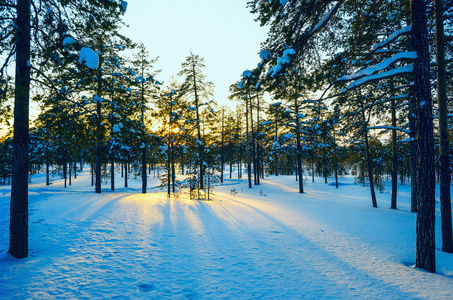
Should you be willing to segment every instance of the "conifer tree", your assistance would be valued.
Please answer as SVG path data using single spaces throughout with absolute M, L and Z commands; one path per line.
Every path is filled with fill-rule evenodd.
M 182 95 L 184 95 L 192 100 L 195 107 L 195 111 L 196 115 L 195 119 L 197 131 L 198 159 L 199 175 L 199 188 L 204 189 L 204 171 L 205 167 L 204 154 L 205 144 L 201 132 L 201 128 L 200 107 L 203 100 L 208 100 L 212 95 L 213 83 L 206 81 L 206 76 L 202 73 L 205 66 L 204 62 L 204 58 L 196 54 L 191 51 L 181 66 L 181 70 L 178 74 L 178 76 L 185 76 L 180 90 Z
M 14 55 L 16 62 L 15 83 L 14 126 L 13 177 L 11 197 L 10 230 L 10 243 L 9 252 L 13 257 L 22 258 L 28 256 L 28 165 L 29 161 L 28 154 L 29 135 L 28 131 L 29 113 L 29 100 L 31 73 L 34 61 L 30 57 L 32 43 L 37 48 L 48 47 L 56 50 L 63 47 L 63 33 L 66 32 L 63 18 L 71 20 L 75 23 L 86 15 L 87 8 L 99 6 L 105 8 L 106 15 L 113 16 L 111 23 L 105 22 L 102 26 L 107 26 L 117 22 L 119 15 L 125 10 L 120 11 L 120 5 L 116 2 L 103 3 L 97 0 L 88 0 L 77 2 L 60 2 L 41 0 L 18 0 L 17 2 L 4 0 L 1 4 L 2 11 L 12 17 L 2 20 L 3 25 L 0 30 L 0 35 L 2 54 L 6 52 L 6 58 L 2 66 L 2 80 L 3 78 L 3 66 L 8 65 Z M 69 14 L 73 16 L 79 15 L 78 20 L 67 18 Z M 61 40 L 59 45 L 54 43 L 56 36 Z M 34 11 L 30 10 L 33 2 Z M 54 15 L 54 11 L 59 12 Z

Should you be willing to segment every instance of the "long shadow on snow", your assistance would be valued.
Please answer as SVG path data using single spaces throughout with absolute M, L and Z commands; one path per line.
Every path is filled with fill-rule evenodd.
M 262 241 L 272 241 L 270 234 L 275 234 L 284 235 L 288 237 L 283 243 L 280 239 L 278 245 L 272 245 L 268 242 L 268 246 L 282 248 L 280 253 L 285 253 L 284 249 L 288 247 L 281 246 L 287 243 L 294 243 L 295 237 L 298 242 L 296 246 L 302 246 L 301 251 L 305 251 L 301 255 L 296 257 L 292 263 L 297 264 L 297 259 L 305 258 L 304 253 L 311 253 L 309 259 L 302 262 L 302 268 L 312 264 L 311 268 L 317 268 L 317 266 L 322 265 L 329 270 L 328 273 L 333 273 L 333 269 L 337 270 L 334 275 L 338 275 L 338 282 L 331 279 L 330 281 L 341 286 L 341 290 L 346 291 L 348 286 L 343 283 L 348 276 L 352 278 L 373 278 L 375 282 L 372 284 L 383 284 L 382 289 L 387 292 L 389 288 L 393 289 L 397 295 L 404 297 L 414 297 L 414 294 L 409 293 L 402 290 L 396 285 L 382 283 L 381 279 L 378 278 L 364 270 L 358 270 L 348 262 L 343 260 L 322 248 L 317 243 L 313 242 L 308 238 L 302 235 L 268 214 L 250 204 L 246 204 L 240 201 L 225 197 L 217 196 L 244 206 L 265 218 L 272 224 L 276 225 L 279 231 L 269 231 L 269 235 L 262 234 L 259 238 Z M 236 218 L 232 212 L 222 205 L 219 205 L 225 213 L 235 220 L 236 224 L 241 224 L 239 219 Z M 359 285 L 364 284 L 364 290 L 366 290 L 368 283 L 366 282 L 362 283 L 360 280 L 349 284 L 357 290 L 361 290 Z M 216 217 L 219 222 L 223 223 L 224 227 L 229 227 L 212 210 L 209 206 L 210 214 Z M 339 271 L 344 269 L 344 264 L 348 266 L 349 271 L 345 271 L 345 274 L 341 275 Z M 246 232 L 250 231 L 244 225 L 241 231 Z M 316 274 L 322 274 L 322 268 L 313 273 Z M 319 280 L 327 281 L 327 277 L 321 277 Z M 332 261 L 340 267 L 331 266 Z M 207 205 L 202 205 L 203 209 L 208 210 Z M 358 296 L 352 290 L 351 296 Z M 311 277 L 308 282 L 312 281 Z M 231 234 L 235 234 L 232 230 Z M 251 238 L 258 239 L 252 236 Z M 289 245 L 292 247 L 295 245 Z

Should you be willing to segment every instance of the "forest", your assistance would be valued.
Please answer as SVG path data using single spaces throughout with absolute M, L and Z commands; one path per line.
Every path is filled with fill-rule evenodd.
M 391 181 L 391 208 L 396 209 L 398 184 L 411 184 L 411 212 L 417 212 L 417 267 L 435 273 L 434 244 L 434 188 L 437 181 L 441 185 L 442 251 L 453 253 L 450 194 L 451 168 L 449 143 L 451 136 L 449 113 L 453 88 L 453 1 L 398 1 L 252 0 L 246 5 L 260 25 L 269 27 L 268 37 L 257 51 L 257 68 L 238 71 L 237 82 L 231 82 L 229 100 L 233 105 L 220 105 L 212 98 L 214 86 L 204 74 L 205 59 L 193 51 L 188 53 L 179 72 L 169 80 L 159 79 L 159 71 L 155 66 L 159 53 L 149 53 L 144 45 L 119 33 L 128 2 L 112 0 L 53 1 L 47 0 L 3 0 L 0 24 L 0 89 L 0 120 L 10 131 L 0 139 L 0 185 L 11 185 L 10 255 L 20 258 L 28 255 L 27 187 L 30 175 L 45 171 L 47 186 L 52 175 L 61 177 L 66 187 L 85 169 L 89 167 L 93 192 L 102 193 L 101 182 L 109 182 L 111 192 L 120 186 L 127 187 L 131 177 L 142 179 L 142 193 L 148 193 L 147 177 L 156 171 L 169 196 L 183 190 L 189 191 L 192 199 L 208 200 L 213 187 L 236 175 L 247 180 L 249 188 L 256 187 L 265 176 L 292 175 L 298 181 L 298 193 L 306 193 L 304 182 L 316 180 L 314 176 L 335 177 L 338 188 L 338 176 L 353 175 L 356 182 L 370 187 L 370 205 L 377 208 L 376 191 L 384 191 L 386 182 Z M 39 105 L 38 117 L 30 119 L 30 100 Z M 122 178 L 115 178 L 115 169 L 121 169 Z

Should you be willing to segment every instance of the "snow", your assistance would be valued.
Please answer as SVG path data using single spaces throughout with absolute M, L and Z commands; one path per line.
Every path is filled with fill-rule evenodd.
M 371 75 L 375 73 L 383 70 L 387 68 L 394 63 L 400 60 L 404 59 L 408 59 L 413 60 L 417 58 L 417 56 L 416 52 L 400 52 L 391 57 L 385 59 L 380 63 L 373 67 L 367 68 L 360 71 L 352 75 L 346 75 L 338 79 L 337 81 L 348 80 L 352 80 L 365 76 Z
M 335 12 L 341 4 L 343 2 L 339 1 L 341 2 L 337 2 L 335 5 L 321 21 L 317 23 L 313 29 L 310 31 L 313 33 L 318 31 L 327 21 L 332 16 L 333 12 Z
M 251 77 L 252 74 L 250 70 L 247 70 L 243 72 L 243 78 L 246 78 Z
M 384 47 L 390 43 L 398 37 L 404 34 L 406 34 L 410 33 L 412 29 L 412 25 L 408 25 L 397 31 L 396 31 L 391 35 L 380 43 L 379 43 L 372 48 L 371 52 L 375 52 L 378 49 Z
M 86 47 L 82 47 L 79 54 L 79 63 L 83 64 L 84 63 L 89 68 L 93 69 L 97 69 L 99 64 L 99 59 L 96 53 L 91 49 Z
M 94 95 L 93 98 L 93 102 L 95 103 L 99 102 L 103 102 L 104 100 L 104 99 L 97 95 Z
M 63 46 L 66 47 L 71 45 L 77 42 L 76 40 L 71 37 L 67 36 L 69 37 L 65 37 L 63 40 Z
M 294 49 L 290 48 L 284 50 L 282 57 L 277 57 L 277 65 L 273 67 L 267 72 L 266 76 L 270 75 L 272 78 L 280 72 L 284 64 L 286 64 L 290 63 L 291 59 L 291 55 L 295 55 L 296 53 Z
M 261 50 L 259 55 L 261 59 L 266 61 L 269 60 L 270 56 L 271 56 L 271 52 L 268 50 Z
M 246 179 L 226 179 L 224 184 L 215 188 L 212 201 L 190 201 L 185 194 L 167 199 L 165 189 L 157 188 L 158 179 L 148 175 L 148 194 L 141 194 L 141 181 L 129 177 L 129 188 L 122 188 L 121 176 L 117 174 L 117 191 L 109 192 L 110 183 L 103 183 L 103 194 L 96 194 L 90 184 L 89 169 L 85 170 L 65 190 L 62 179 L 53 178 L 52 185 L 46 187 L 44 174 L 32 176 L 30 187 L 30 257 L 18 261 L 7 254 L 9 217 L 7 213 L 0 214 L 0 294 L 3 299 L 54 299 L 59 298 L 82 299 L 120 298 L 125 299 L 408 299 L 453 299 L 453 255 L 436 250 L 437 275 L 412 268 L 415 260 L 415 230 L 416 214 L 410 212 L 410 185 L 399 186 L 398 210 L 390 210 L 390 193 L 377 194 L 379 208 L 372 208 L 368 189 L 354 183 L 353 177 L 340 177 L 340 189 L 326 183 L 319 177 L 314 184 L 308 179 L 305 185 L 306 194 L 297 194 L 298 184 L 293 176 L 269 176 L 259 185 L 249 190 Z M 0 211 L 9 212 L 10 186 L 0 186 Z M 437 230 L 436 247 L 441 247 L 439 205 L 437 202 Z
M 375 126 L 367 127 L 368 130 L 374 129 L 378 129 L 393 130 L 393 129 L 404 132 L 405 133 L 410 134 L 410 130 L 404 129 L 399 127 L 395 127 L 386 125 L 379 125 Z
M 113 128 L 113 132 L 116 133 L 117 133 L 121 132 L 120 128 L 118 124 L 114 124 Z
M 127 2 L 122 0 L 121 3 L 121 7 L 123 12 L 126 12 L 128 3 Z
M 363 77 L 349 84 L 348 87 L 343 89 L 342 92 L 345 92 L 352 89 L 360 86 L 371 81 L 383 79 L 394 76 L 399 75 L 405 74 L 414 72 L 413 71 L 413 64 L 408 64 L 408 65 L 401 67 L 400 67 L 387 71 L 376 74 Z

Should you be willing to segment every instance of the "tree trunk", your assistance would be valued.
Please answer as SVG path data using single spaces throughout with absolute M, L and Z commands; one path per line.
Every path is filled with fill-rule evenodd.
M 257 121 L 255 138 L 256 142 L 256 164 L 255 169 L 256 167 L 256 173 L 257 175 L 256 182 L 259 186 L 260 184 L 260 169 L 261 171 L 260 164 L 260 151 L 259 134 L 260 130 L 259 117 L 260 109 L 259 100 L 259 96 L 257 91 L 256 95 L 257 101 Z
M 72 163 L 68 162 L 69 177 L 69 185 L 73 184 L 72 183 L 72 178 L 71 180 L 72 175 L 72 171 L 71 164 Z
M 171 167 L 170 158 L 170 153 L 171 151 L 169 147 L 168 149 L 166 165 L 167 163 L 167 196 L 170 197 L 171 191 L 171 172 L 170 165 Z
M 114 191 L 115 189 L 115 177 L 114 170 L 115 166 L 114 161 L 114 156 L 112 152 L 111 159 L 111 191 Z
M 369 148 L 369 143 L 367 129 L 367 123 L 365 120 L 364 110 L 363 112 L 362 110 L 362 114 L 364 129 L 365 149 L 366 153 L 367 167 L 370 186 L 371 195 L 372 199 L 372 203 L 373 207 L 377 207 L 377 202 L 375 192 L 373 175 L 372 170 L 372 166 Z
M 176 187 L 175 178 L 175 162 L 174 153 L 173 136 L 171 142 L 171 148 L 170 146 L 171 152 L 171 178 L 172 188 L 172 192 L 175 193 L 175 185 Z
M 128 185 L 128 156 L 126 156 L 126 161 L 123 163 L 125 164 L 124 171 L 125 171 L 124 174 L 125 185 L 124 185 L 127 189 Z
M 50 184 L 50 168 L 49 155 L 49 151 L 50 150 L 46 149 L 46 186 L 49 186 Z
M 442 1 L 434 0 L 435 12 L 436 34 L 436 47 L 437 69 L 437 81 L 439 121 L 439 140 L 440 170 L 440 194 L 442 243 L 442 251 L 450 253 L 453 253 L 453 236 L 452 229 L 451 206 L 450 184 L 451 180 L 451 175 L 449 157 L 449 150 L 448 131 L 447 116 L 448 112 L 447 105 L 446 82 L 445 59 L 444 31 L 443 20 L 443 6 Z
M 220 180 L 222 184 L 224 180 L 224 109 L 222 109 L 222 122 L 221 139 L 221 167 Z
M 337 154 L 336 139 L 336 135 L 335 128 L 333 128 L 333 140 L 334 152 L 334 156 L 335 180 L 335 185 L 337 189 L 338 187 L 338 158 Z
M 251 149 L 252 151 L 251 156 L 252 154 L 253 171 L 254 185 L 258 185 L 257 178 L 258 174 L 257 173 L 257 168 L 255 146 L 255 134 L 253 122 L 253 111 L 252 98 L 249 93 L 248 96 L 248 100 L 250 104 L 250 110 L 249 108 L 250 114 L 250 118 L 251 138 Z
M 296 132 L 297 152 L 297 173 L 299 176 L 299 193 L 304 193 L 303 183 L 302 168 L 302 156 L 301 137 L 300 130 L 299 117 L 299 113 L 298 111 L 299 107 L 297 101 L 297 94 L 295 97 L 295 104 L 296 124 Z
M 147 164 L 146 149 L 146 145 L 142 150 L 142 193 L 146 193 L 147 191 L 147 170 L 146 168 Z
M 248 103 L 249 99 L 247 97 L 246 99 L 246 147 L 247 163 L 248 183 L 249 188 L 252 188 L 251 175 L 251 167 L 250 140 L 249 133 L 248 114 Z
M 392 127 L 394 128 L 392 131 L 392 175 L 391 173 L 392 181 L 392 186 L 391 205 L 391 209 L 397 209 L 397 183 L 398 179 L 397 156 L 397 133 L 395 128 L 396 126 L 396 103 L 394 98 L 393 97 L 391 101 Z
M 419 188 L 418 179 L 418 159 L 417 134 L 416 105 L 415 101 L 415 97 L 410 97 L 409 106 L 409 116 L 410 138 L 410 155 L 411 175 L 410 173 L 411 181 L 411 212 L 418 212 L 418 186 Z
M 278 149 L 275 149 L 275 156 L 274 154 L 275 160 L 275 176 L 277 176 L 279 175 L 278 162 L 278 152 L 277 154 Z M 276 117 L 275 130 L 275 140 L 278 145 L 278 117 Z
M 98 100 L 96 111 L 97 109 L 96 128 L 96 155 L 95 176 L 96 176 L 95 181 L 95 192 L 97 193 L 101 193 L 101 170 L 102 148 L 101 144 L 102 140 L 101 118 L 101 104 Z
M 428 46 L 428 38 L 426 14 L 426 4 L 424 0 L 412 0 L 412 29 L 413 47 L 417 54 L 417 57 L 414 62 L 414 82 L 415 96 L 417 108 L 418 134 L 419 164 L 418 174 L 420 183 L 418 191 L 419 208 L 418 209 L 416 227 L 416 267 L 432 272 L 436 272 L 435 257 L 435 171 L 433 126 L 432 109 L 432 102 L 430 86 L 430 68 Z
M 28 154 L 29 136 L 29 104 L 30 82 L 30 69 L 28 65 L 30 58 L 30 0 L 18 0 L 16 5 L 17 9 L 16 28 L 16 64 L 15 87 L 14 120 L 13 155 L 12 178 L 10 212 L 10 235 L 9 248 L 8 252 L 14 257 L 19 258 L 23 258 L 28 256 L 28 172 L 29 158 Z

